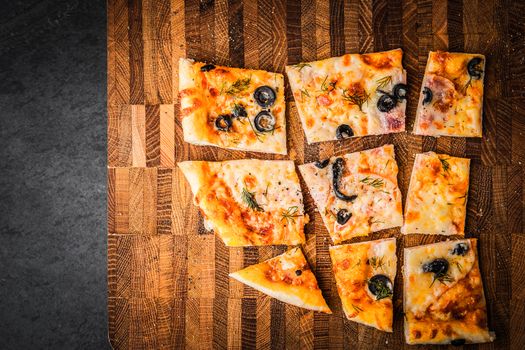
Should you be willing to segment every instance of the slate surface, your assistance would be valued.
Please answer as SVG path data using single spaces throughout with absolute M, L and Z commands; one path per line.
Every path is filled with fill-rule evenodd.
M 106 7 L 104 0 L 24 1 L 1 0 L 0 29 L 0 272 L 0 349 L 52 348 L 57 349 L 103 349 L 109 347 L 107 338 L 106 267 Z

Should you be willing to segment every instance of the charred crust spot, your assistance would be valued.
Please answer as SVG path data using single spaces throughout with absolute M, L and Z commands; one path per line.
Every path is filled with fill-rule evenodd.
M 414 338 L 417 339 L 421 338 L 422 335 L 420 331 L 418 330 L 416 330 L 412 333 L 414 334 Z
M 384 69 L 392 67 L 392 61 L 389 56 L 383 55 L 369 55 L 366 54 L 362 55 L 362 61 L 366 64 L 379 69 Z

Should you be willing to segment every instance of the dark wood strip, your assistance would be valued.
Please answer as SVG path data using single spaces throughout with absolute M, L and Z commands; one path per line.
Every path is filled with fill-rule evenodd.
M 387 15 L 387 1 L 379 0 L 380 1 L 372 1 L 372 32 L 374 41 L 373 45 L 374 51 L 385 51 L 388 47 L 389 34 L 387 29 L 390 18 L 390 14 Z
M 451 0 L 447 2 L 448 9 L 447 17 L 448 35 L 449 47 L 449 51 L 456 52 L 462 52 L 464 48 L 463 27 L 463 0 Z
M 286 304 L 279 301 L 275 299 L 271 299 L 271 323 L 270 327 L 271 333 L 271 349 L 284 349 L 286 344 L 286 321 L 285 312 Z
M 331 56 L 342 56 L 345 52 L 344 27 L 344 0 L 330 0 L 330 11 L 329 15 L 330 19 L 330 40 Z
M 272 70 L 278 72 L 284 72 L 287 61 L 286 52 L 287 54 L 286 25 L 286 7 L 284 2 L 280 0 L 272 0 L 271 4 L 272 8 L 272 16 L 273 26 L 271 27 L 272 43 L 272 52 L 273 56 L 272 65 Z
M 140 0 L 129 0 L 129 38 L 130 48 L 129 52 L 130 74 L 130 104 L 143 104 L 145 99 L 144 98 L 144 50 L 142 26 L 142 6 Z
M 359 0 L 359 14 L 358 29 L 360 34 L 359 39 L 359 52 L 364 53 L 373 51 L 374 45 L 374 41 L 372 25 L 372 2 L 365 0 Z
M 244 49 L 243 26 L 244 21 L 243 14 L 243 5 L 241 0 L 228 0 L 228 28 L 230 65 L 237 67 L 244 67 Z
M 244 247 L 243 249 L 244 263 L 244 267 L 246 267 L 259 263 L 259 255 L 258 248 L 256 247 Z M 259 296 L 259 292 L 258 292 L 252 288 L 245 285 L 244 286 L 243 298 L 255 298 Z
M 213 324 L 214 342 L 214 348 L 226 349 L 228 345 L 228 340 L 227 336 L 228 332 L 227 326 L 228 320 L 228 308 L 229 286 L 229 250 L 217 235 L 215 238 L 215 291 L 215 297 L 213 309 L 213 316 L 214 320 Z
M 272 27 L 274 26 L 273 22 L 272 7 L 272 0 L 261 0 L 257 1 L 257 11 L 258 15 L 257 22 L 257 39 L 259 55 L 259 68 L 270 71 L 274 70 L 273 63 L 273 31 Z
M 146 106 L 146 125 L 145 123 L 146 131 L 146 167 L 153 167 L 160 166 L 160 105 L 154 105 L 152 106 Z
M 199 3 L 195 1 L 186 1 L 184 9 L 185 15 L 184 14 L 185 24 L 185 32 L 186 54 L 187 58 L 192 58 L 197 60 L 201 59 L 200 56 L 200 48 L 201 44 L 200 31 L 200 18 Z
M 213 62 L 216 56 L 215 51 L 216 34 L 215 33 L 215 2 L 212 0 L 205 1 L 201 1 L 199 5 L 199 15 L 200 29 L 199 27 L 201 44 L 199 55 L 199 58 L 207 62 Z
M 525 322 L 523 322 L 523 316 L 525 313 L 525 293 L 522 287 L 525 282 L 525 264 L 522 263 L 525 261 L 525 235 L 521 234 L 512 234 L 511 277 L 511 291 L 512 289 L 510 308 L 510 327 L 505 329 L 501 327 L 504 334 L 510 328 L 510 332 L 509 336 L 511 349 L 519 350 L 525 342 Z M 502 315 L 501 319 L 505 319 L 506 315 Z
M 242 311 L 241 315 L 242 321 L 242 349 L 252 349 L 256 348 L 256 319 L 257 299 L 251 298 L 244 298 L 242 304 Z
M 129 335 L 130 321 L 130 306 L 126 299 L 120 298 L 114 298 L 110 297 L 108 300 L 108 330 L 110 343 L 113 349 L 123 349 L 130 348 L 130 339 Z

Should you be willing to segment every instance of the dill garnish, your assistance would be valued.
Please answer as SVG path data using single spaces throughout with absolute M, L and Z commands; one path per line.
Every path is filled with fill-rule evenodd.
M 325 92 L 329 92 L 335 89 L 337 82 L 338 81 L 332 81 L 327 84 L 326 82 L 328 77 L 329 76 L 325 76 L 325 77 L 322 84 L 321 85 L 321 91 Z
M 447 282 L 452 282 L 455 280 L 447 273 L 436 273 L 430 286 L 431 287 L 437 279 L 439 282 L 446 285 Z
M 243 201 L 247 204 L 250 209 L 262 212 L 264 212 L 263 208 L 258 204 L 255 198 L 255 196 L 253 192 L 248 191 L 246 187 L 245 186 L 242 190 L 242 194 L 241 196 Z
M 285 212 L 284 210 L 281 214 L 281 221 L 285 220 L 289 223 L 294 223 L 295 225 L 295 218 L 302 216 L 302 215 L 298 213 L 299 211 L 298 207 L 296 206 L 291 206 L 293 207 L 289 207 Z
M 355 311 L 358 313 L 362 311 L 364 310 L 359 307 L 353 304 L 351 304 Z
M 373 187 L 377 189 L 383 187 L 384 183 L 383 179 L 377 178 L 372 178 L 368 176 L 364 178 L 359 181 Z
M 383 169 L 383 171 L 384 171 L 390 162 L 390 158 L 386 163 Z
M 357 105 L 359 108 L 361 112 L 362 110 L 362 105 L 366 102 L 367 102 L 370 96 L 364 91 L 362 92 L 354 92 L 353 94 L 349 94 L 348 89 L 343 89 L 342 96 L 343 100 L 344 100 L 352 105 Z
M 444 172 L 448 172 L 450 168 L 450 164 L 448 163 L 447 159 L 437 158 L 440 160 L 442 167 L 444 171 Z
M 308 91 L 309 90 L 303 89 L 300 90 L 301 94 L 302 97 L 307 96 L 305 97 L 310 97 L 310 95 Z
M 238 79 L 224 92 L 227 94 L 231 95 L 236 94 L 248 88 L 250 84 L 251 80 L 251 76 L 247 78 L 242 79 Z
M 392 80 L 392 76 L 386 76 L 376 81 L 378 84 L 376 89 L 381 89 L 385 87 L 390 84 Z
M 457 266 L 459 271 L 462 272 L 462 266 L 459 262 L 455 262 L 455 263 Z
M 390 297 L 393 295 L 392 291 L 385 283 L 378 279 L 376 280 L 372 279 L 367 281 L 368 284 L 372 284 L 375 289 L 376 293 L 375 292 L 376 300 L 380 300 L 385 298 Z
M 373 256 L 375 257 L 371 257 L 369 261 L 371 266 L 376 269 L 382 268 L 384 265 L 383 257 L 380 257 L 380 258 Z
M 298 68 L 299 72 L 300 71 L 305 67 L 311 67 L 311 65 L 307 63 L 303 63 L 301 62 L 302 63 L 298 63 L 292 66 L 295 68 Z
M 268 194 L 269 183 L 268 183 L 264 192 L 263 193 L 263 194 L 266 198 Z

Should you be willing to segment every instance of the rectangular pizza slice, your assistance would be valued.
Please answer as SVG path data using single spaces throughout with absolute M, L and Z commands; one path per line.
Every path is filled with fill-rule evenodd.
M 454 157 L 444 154 L 437 154 L 433 152 L 428 152 L 416 155 L 406 200 L 404 223 L 401 232 L 407 234 L 415 233 L 424 234 L 459 235 L 464 235 L 467 197 L 469 185 L 469 171 L 470 159 Z
M 406 87 L 406 73 L 402 65 L 402 49 L 388 51 L 365 54 L 349 54 L 318 61 L 287 66 L 286 70 L 298 111 L 308 143 L 335 140 L 355 136 L 374 135 L 405 131 Z
M 392 332 L 393 314 L 393 289 L 397 263 L 395 238 L 365 242 L 335 246 L 329 247 L 338 292 L 341 299 L 344 313 L 348 319 L 357 322 L 388 332 Z
M 228 246 L 292 245 L 304 243 L 304 226 L 308 221 L 308 217 L 304 212 L 302 193 L 293 161 L 270 161 L 246 159 L 220 162 L 190 161 L 178 163 L 188 182 L 194 195 L 194 203 L 199 207 L 204 219 L 206 228 L 213 230 L 223 241 Z
M 293 305 L 311 310 L 322 312 L 330 314 L 332 313 L 325 300 L 319 287 L 315 276 L 302 252 L 301 248 L 295 247 L 278 256 L 255 265 L 249 266 L 242 270 L 230 274 L 231 277 L 257 290 L 281 301 Z
M 478 343 L 489 342 L 494 339 L 494 335 L 488 330 L 486 306 L 478 260 L 476 239 L 465 239 L 436 243 L 408 248 L 404 249 L 404 295 L 405 335 L 407 344 L 446 344 L 461 345 L 467 343 Z
M 197 145 L 211 145 L 231 149 L 270 153 L 287 154 L 284 87 L 284 75 L 260 70 L 252 70 L 213 65 L 182 58 L 179 62 L 179 89 L 181 108 L 180 116 L 185 141 Z
M 442 136 L 471 137 L 482 137 L 482 129 L 483 81 L 485 65 L 485 57 L 479 54 L 453 53 L 438 51 L 429 53 L 428 61 L 423 79 L 414 128 L 414 133 L 419 135 Z
M 334 243 L 338 243 L 359 236 L 365 236 L 372 232 L 399 226 L 403 224 L 401 192 L 398 187 L 397 178 L 398 168 L 395 158 L 393 145 L 387 145 L 377 148 L 333 157 L 320 161 L 299 166 L 300 171 L 316 204 L 325 225 Z

